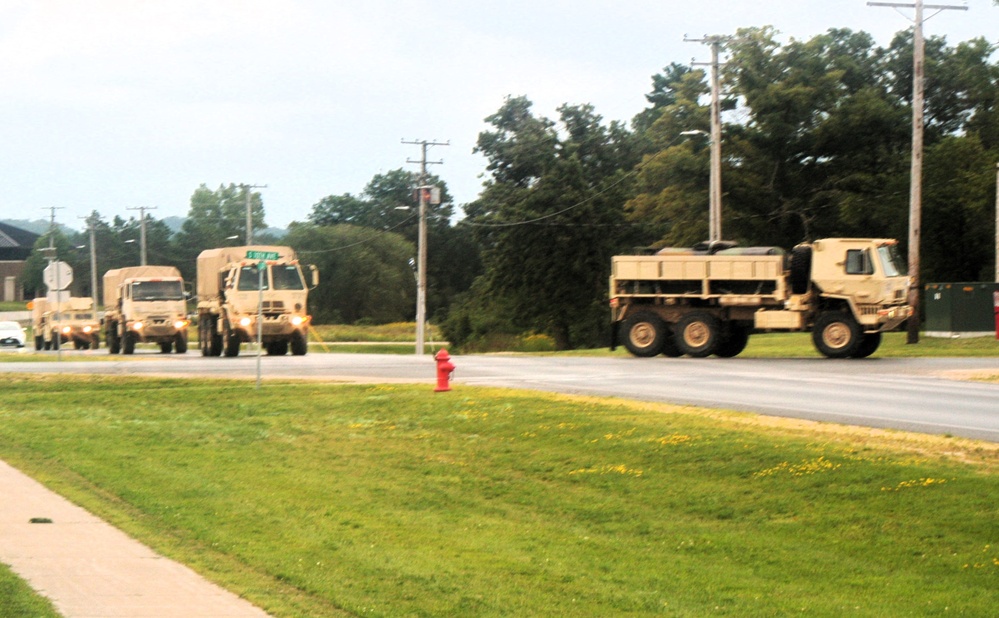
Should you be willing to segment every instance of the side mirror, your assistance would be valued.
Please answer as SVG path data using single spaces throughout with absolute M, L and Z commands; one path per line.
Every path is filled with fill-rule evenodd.
M 308 268 L 310 272 L 310 277 L 311 283 L 309 289 L 312 290 L 318 286 L 319 282 L 319 275 L 317 267 L 313 264 L 309 264 Z

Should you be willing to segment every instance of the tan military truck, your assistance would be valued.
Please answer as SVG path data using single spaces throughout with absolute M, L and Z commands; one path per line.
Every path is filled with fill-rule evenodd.
M 306 355 L 308 330 L 311 318 L 307 311 L 308 292 L 318 284 L 318 273 L 314 266 L 307 267 L 310 274 L 308 285 L 296 253 L 290 247 L 254 245 L 204 250 L 197 259 L 197 279 L 199 334 L 202 356 L 238 356 L 241 343 L 260 340 L 268 355 L 285 355 L 290 349 L 293 355 Z
M 72 342 L 75 349 L 98 349 L 100 340 L 100 323 L 91 297 L 70 297 L 64 292 L 63 300 L 59 302 L 50 301 L 47 297 L 34 298 L 30 303 L 35 350 L 59 349 L 63 344 Z
M 188 345 L 188 328 L 189 322 L 186 305 L 187 297 L 183 279 L 178 269 L 172 266 L 151 266 L 147 265 L 109 270 L 103 275 L 105 313 L 103 321 L 108 348 L 111 354 L 133 354 L 139 342 L 149 342 L 158 344 L 162 353 L 169 353 L 173 350 L 180 354 L 186 353 Z
M 900 258 L 895 239 L 830 238 L 796 246 L 789 255 L 781 249 L 770 247 L 739 248 L 727 240 L 704 243 L 692 249 L 665 249 L 654 255 L 613 256 L 610 280 L 610 302 L 612 309 L 612 348 L 620 341 L 633 355 L 647 357 L 656 355 L 706 357 L 734 357 L 744 350 L 751 333 L 771 331 L 811 331 L 813 344 L 827 358 L 865 357 L 873 354 L 881 343 L 881 333 L 899 326 L 913 313 L 906 303 L 909 285 L 905 264 Z

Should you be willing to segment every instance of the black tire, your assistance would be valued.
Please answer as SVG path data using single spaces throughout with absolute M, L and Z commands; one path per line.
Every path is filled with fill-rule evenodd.
M 861 342 L 856 351 L 852 356 L 854 358 L 866 358 L 872 355 L 879 347 L 882 340 L 882 332 L 877 332 L 875 333 L 867 333 L 863 334 Z
M 172 342 L 159 342 L 160 353 L 167 354 L 171 353 L 173 346 Z
M 199 349 L 203 357 L 211 356 L 210 349 L 211 336 L 209 328 L 211 321 L 206 315 L 199 318 L 198 327 L 198 339 Z
M 676 343 L 672 326 L 667 324 L 666 327 L 666 333 L 663 340 L 662 353 L 665 356 L 672 358 L 677 358 L 683 356 L 683 352 L 678 347 Z
M 829 358 L 847 358 L 855 355 L 861 344 L 863 334 L 860 326 L 849 314 L 839 311 L 832 311 L 821 314 L 815 322 L 812 334 L 813 342 L 818 351 Z
M 804 294 L 808 292 L 811 276 L 812 248 L 807 245 L 798 245 L 792 249 L 790 263 L 790 278 L 791 292 L 794 294 Z
M 223 352 L 226 357 L 234 357 L 239 355 L 240 342 L 237 334 L 230 326 L 228 321 L 224 321 L 224 332 L 222 338 L 224 342 L 224 350 Z
M 47 341 L 44 341 L 44 342 L 43 346 L 45 351 L 51 350 L 53 346 L 53 344 L 51 340 Z
M 287 354 L 289 346 L 288 341 L 276 341 L 266 345 L 266 348 L 268 355 L 277 356 L 282 356 Z
M 649 311 L 639 311 L 627 317 L 622 323 L 623 345 L 631 354 L 637 357 L 654 357 L 664 350 L 664 342 L 669 333 L 666 323 L 657 315 Z
M 719 345 L 715 351 L 715 355 L 722 358 L 732 358 L 740 354 L 745 348 L 748 343 L 750 334 L 749 329 L 744 326 L 732 323 L 729 327 L 727 336 L 723 342 Z
M 108 327 L 106 336 L 108 348 L 110 354 L 119 354 L 121 351 L 121 342 L 118 336 L 116 323 L 113 323 Z
M 212 318 L 210 325 L 211 327 L 209 340 L 210 344 L 209 348 L 211 356 L 216 357 L 222 356 L 223 348 L 223 339 L 222 334 L 218 332 L 216 326 L 217 322 L 217 318 Z
M 87 343 L 79 339 L 73 338 L 73 345 L 74 349 L 79 350 L 89 347 Z
M 306 355 L 308 350 L 308 343 L 306 334 L 300 331 L 296 331 L 292 336 L 290 343 L 290 348 L 293 355 L 298 356 Z
M 134 354 L 138 336 L 131 332 L 126 332 L 123 337 L 122 348 L 122 353 L 126 355 Z
M 714 316 L 706 312 L 700 311 L 694 311 L 683 316 L 677 323 L 675 330 L 674 339 L 677 346 L 683 353 L 693 357 L 705 357 L 714 353 L 722 341 L 722 334 L 719 320 Z
M 37 334 L 34 338 L 35 351 L 40 351 L 44 349 L 45 342 L 44 341 L 43 336 Z
M 188 341 L 186 337 L 181 333 L 177 333 L 174 343 L 174 349 L 177 354 L 186 354 L 188 347 Z
M 100 336 L 95 333 L 93 336 L 91 343 L 91 349 L 95 350 L 99 349 L 100 345 Z

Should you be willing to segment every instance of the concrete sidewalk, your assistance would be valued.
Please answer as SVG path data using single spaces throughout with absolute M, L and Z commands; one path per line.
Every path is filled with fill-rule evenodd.
M 267 617 L 266 613 L 246 601 L 208 581 L 185 566 L 156 554 L 150 549 L 48 489 L 0 460 L 0 562 L 8 565 L 37 591 L 52 600 L 57 610 L 66 618 L 227 617 Z M 32 518 L 50 518 L 53 523 L 29 523 Z

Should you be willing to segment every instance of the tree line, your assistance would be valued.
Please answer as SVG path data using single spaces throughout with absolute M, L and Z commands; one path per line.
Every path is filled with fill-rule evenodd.
M 293 223 L 284 239 L 255 237 L 255 243 L 288 244 L 321 270 L 323 280 L 309 302 L 319 322 L 396 321 L 414 316 L 417 216 L 414 188 L 423 183 L 441 186 L 442 203 L 430 207 L 428 218 L 428 313 L 454 344 L 477 350 L 502 337 L 533 333 L 549 337 L 559 349 L 603 345 L 607 328 L 606 288 L 611 256 L 641 248 L 690 245 L 707 238 L 709 159 L 709 121 L 709 86 L 704 71 L 673 62 L 653 77 L 647 107 L 628 122 L 605 121 L 590 104 L 562 104 L 553 120 L 537 114 L 527 96 L 509 96 L 487 122 L 474 147 L 488 161 L 482 191 L 458 219 L 445 180 L 399 169 L 374 176 L 360 194 L 329 195 L 315 204 L 306 222 Z M 828 236 L 892 237 L 904 242 L 907 237 L 912 95 L 912 32 L 901 32 L 882 48 L 867 33 L 835 28 L 808 40 L 781 41 L 776 30 L 768 27 L 740 30 L 726 42 L 727 60 L 723 68 L 722 219 L 724 237 L 748 245 L 792 246 L 800 242 Z M 926 39 L 926 98 L 921 281 L 968 281 L 992 279 L 996 164 L 999 157 L 999 67 L 992 61 L 995 46 L 980 38 L 950 46 L 942 36 Z M 148 262 L 176 265 L 193 281 L 197 253 L 207 248 L 240 243 L 245 234 L 247 189 L 231 184 L 214 190 L 201 186 L 193 194 L 187 220 L 177 234 L 149 216 L 146 223 Z M 101 270 L 136 264 L 138 247 L 123 242 L 139 236 L 137 219 L 104 221 L 92 213 Z M 68 256 L 85 291 L 89 285 L 89 253 L 75 248 L 90 241 L 85 233 L 56 237 L 61 256 Z M 259 194 L 250 194 L 254 229 L 264 230 L 264 209 Z M 33 255 L 26 287 L 41 280 L 42 258 Z

